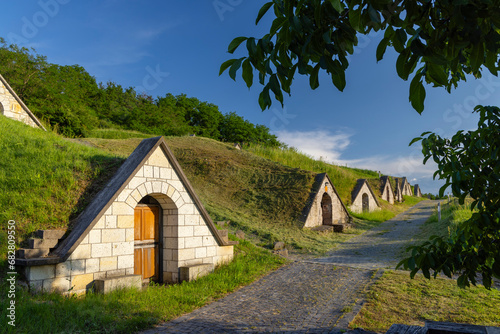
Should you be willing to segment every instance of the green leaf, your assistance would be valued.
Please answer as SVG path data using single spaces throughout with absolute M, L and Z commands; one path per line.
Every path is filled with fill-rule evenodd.
M 228 47 L 228 52 L 232 54 L 239 46 L 243 41 L 247 40 L 247 37 L 235 37 L 230 43 Z
M 441 66 L 436 65 L 432 63 L 428 63 L 426 64 L 427 70 L 427 75 L 430 76 L 431 80 L 430 81 L 438 84 L 439 85 L 446 85 L 448 82 L 448 77 L 444 70 Z
M 255 24 L 257 25 L 258 23 L 261 19 L 266 13 L 273 4 L 273 2 L 269 2 L 265 4 L 260 8 L 260 9 L 257 16 Z
M 345 72 L 340 63 L 338 60 L 335 60 L 333 64 L 332 71 L 331 75 L 333 84 L 341 91 L 343 91 L 346 85 Z
M 472 51 L 471 49 L 470 60 L 471 66 L 474 72 L 478 70 L 485 60 L 484 47 L 483 43 L 479 43 L 473 46 Z
M 261 108 L 261 110 L 265 110 L 267 108 L 271 106 L 271 100 L 269 92 L 269 84 L 265 86 L 264 87 L 262 91 L 259 95 L 259 97 L 258 101 Z
M 287 18 L 285 17 L 281 17 L 274 19 L 270 29 L 270 34 L 271 36 L 275 35 L 278 30 L 287 22 Z
M 413 108 L 420 114 L 423 112 L 424 108 L 424 102 L 426 94 L 425 89 L 421 80 L 421 74 L 416 74 L 418 75 L 415 75 L 411 82 L 410 86 L 410 90 L 409 99 Z
M 420 137 L 417 137 L 413 139 L 409 144 L 409 146 L 410 146 L 416 142 L 421 140 L 424 138 Z
M 359 8 L 355 10 L 349 10 L 349 20 L 351 24 L 352 28 L 359 32 L 363 32 L 363 30 L 361 28 L 361 16 L 362 12 L 361 7 L 357 7 Z
M 283 104 L 283 95 L 282 93 L 280 84 L 276 74 L 273 74 L 270 78 L 269 82 L 269 86 L 275 95 L 276 99 Z
M 245 57 L 243 57 L 239 59 L 235 61 L 234 61 L 229 70 L 229 76 L 234 80 L 236 80 L 236 73 L 238 69 L 239 69 L 244 58 Z
M 343 3 L 339 0 L 329 0 L 329 1 L 332 6 L 339 14 L 343 12 L 344 8 L 344 7 Z
M 318 77 L 320 66 L 321 65 L 317 64 L 310 75 L 310 81 L 309 79 L 310 86 L 313 90 L 319 87 L 319 81 Z
M 398 75 L 398 76 L 404 80 L 407 80 L 409 76 L 409 73 L 405 65 L 406 65 L 408 59 L 409 53 L 406 49 L 398 56 L 396 63 L 396 67 Z
M 231 59 L 226 61 L 221 65 L 219 73 L 219 76 L 230 66 L 238 59 Z
M 378 45 L 376 51 L 376 56 L 377 62 L 383 59 L 384 54 L 388 45 L 389 40 L 385 38 L 384 37 Z
M 242 76 L 248 88 L 249 88 L 252 86 L 253 82 L 253 69 L 250 63 L 250 61 L 251 60 L 247 59 L 242 63 Z

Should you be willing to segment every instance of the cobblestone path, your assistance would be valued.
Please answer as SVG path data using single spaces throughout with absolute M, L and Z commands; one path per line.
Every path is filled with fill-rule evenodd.
M 371 269 L 380 268 L 384 269 L 389 268 L 394 269 L 401 259 L 400 257 L 408 245 L 408 242 L 418 233 L 420 226 L 429 218 L 438 202 L 435 201 L 422 201 L 417 204 L 407 211 L 358 236 L 354 237 L 343 243 L 326 257 L 312 260 L 310 262 L 329 263 L 357 268 Z
M 375 280 L 376 269 L 381 268 L 394 267 L 398 260 L 393 258 L 405 245 L 405 240 L 410 240 L 420 226 L 432 212 L 436 202 L 426 201 L 418 204 L 408 211 L 359 236 L 353 238 L 343 244 L 326 258 L 304 261 L 296 261 L 229 295 L 222 299 L 190 313 L 146 331 L 142 334 L 163 333 L 254 333 L 258 332 L 279 333 L 340 333 L 347 328 L 348 323 L 361 307 L 365 292 L 370 284 Z

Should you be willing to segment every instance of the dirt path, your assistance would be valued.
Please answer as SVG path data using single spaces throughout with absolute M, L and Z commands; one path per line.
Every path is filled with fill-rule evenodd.
M 365 293 L 370 285 L 378 276 L 380 268 L 393 268 L 398 261 L 394 256 L 399 254 L 423 223 L 431 214 L 436 202 L 432 201 L 423 201 L 405 212 L 371 230 L 349 240 L 325 258 L 294 262 L 235 292 L 222 299 L 188 314 L 144 332 L 144 334 L 163 333 L 252 333 L 260 332 L 285 333 L 340 333 L 346 330 L 349 323 L 361 307 Z
M 385 269 L 389 268 L 394 269 L 400 260 L 402 254 L 410 242 L 419 231 L 420 226 L 429 218 L 438 202 L 436 201 L 422 201 L 406 211 L 370 230 L 343 243 L 326 257 L 308 261 L 308 262 L 329 263 L 357 268 L 372 269 Z

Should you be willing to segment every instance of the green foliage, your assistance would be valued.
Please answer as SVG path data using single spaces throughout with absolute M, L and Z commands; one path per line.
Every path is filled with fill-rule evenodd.
M 62 66 L 48 63 L 45 57 L 37 54 L 34 49 L 20 48 L 15 45 L 7 46 L 4 40 L 0 38 L 0 71 L 13 88 L 35 114 L 54 131 L 68 137 L 90 137 L 96 134 L 100 137 L 104 132 L 95 131 L 101 128 L 115 128 L 136 131 L 147 134 L 180 136 L 191 134 L 228 142 L 255 143 L 272 146 L 283 146 L 266 126 L 255 125 L 233 112 L 225 115 L 220 112 L 218 106 L 181 94 L 177 96 L 170 94 L 155 99 L 145 94 L 140 94 L 131 87 L 125 88 L 113 82 L 99 83 L 80 65 Z
M 274 0 L 263 5 L 257 16 L 256 24 L 272 7 L 274 18 L 267 34 L 260 38 L 237 37 L 229 44 L 228 52 L 233 53 L 246 41 L 246 56 L 224 62 L 220 69 L 220 74 L 229 68 L 230 78 L 235 79 L 237 71 L 241 67 L 243 80 L 250 87 L 253 83 L 253 69 L 257 72 L 260 84 L 264 86 L 258 100 L 262 110 L 271 107 L 270 92 L 283 105 L 283 92 L 290 94 L 292 81 L 296 73 L 309 76 L 311 89 L 319 87 L 318 74 L 320 70 L 326 71 L 331 77 L 333 83 L 341 92 L 346 85 L 345 72 L 349 65 L 348 55 L 353 54 L 358 42 L 357 34 L 367 34 L 373 31 L 384 31 L 384 36 L 376 50 L 376 59 L 381 61 L 387 48 L 392 48 L 399 54 L 396 64 L 397 74 L 406 81 L 414 73 L 409 90 L 409 98 L 413 108 L 420 113 L 424 110 L 425 83 L 444 88 L 449 92 L 468 76 L 481 77 L 481 66 L 485 67 L 496 76 L 499 68 L 498 57 L 500 46 L 500 2 L 476 0 L 460 1 L 404 1 L 374 0 L 336 1 Z
M 424 133 L 413 141 L 422 141 L 422 151 L 426 161 L 432 158 L 439 166 L 434 176 L 447 181 L 440 191 L 442 197 L 446 188 L 451 185 L 452 194 L 459 199 L 461 205 L 469 195 L 473 200 L 470 208 L 477 210 L 448 237 L 436 236 L 430 241 L 412 248 L 412 256 L 399 263 L 412 271 L 412 275 L 421 270 L 426 277 L 430 277 L 430 270 L 434 270 L 434 276 L 441 272 L 450 277 L 455 273 L 460 273 L 458 280 L 459 286 L 468 286 L 476 283 L 476 273 L 481 272 L 484 286 L 490 288 L 492 277 L 500 278 L 500 194 L 498 190 L 500 186 L 500 109 L 496 107 L 487 107 L 479 106 L 474 110 L 480 114 L 477 131 L 460 131 L 449 140 L 433 133 Z

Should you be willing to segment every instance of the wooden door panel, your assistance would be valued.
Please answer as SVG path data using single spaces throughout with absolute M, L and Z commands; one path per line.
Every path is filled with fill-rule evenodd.
M 141 274 L 143 279 L 151 278 L 155 281 L 158 277 L 159 268 L 158 263 L 158 251 L 159 247 L 158 243 L 159 239 L 159 207 L 139 206 L 134 209 L 134 238 L 136 242 L 134 253 L 134 274 Z
M 134 239 L 137 240 L 142 240 L 142 212 L 141 208 L 135 208 L 134 213 Z
M 155 207 L 151 208 L 147 207 L 143 211 L 143 215 L 142 219 L 143 229 L 142 240 L 149 240 L 156 241 L 158 238 L 157 227 L 157 223 L 158 209 Z
M 134 250 L 134 274 L 137 275 L 142 275 L 143 271 L 143 263 L 142 258 L 143 260 L 143 255 L 142 253 L 143 249 L 141 248 L 137 248 L 135 249 Z
M 153 248 L 144 248 L 143 251 L 143 278 L 156 278 L 156 271 L 157 273 L 156 266 L 156 247 L 151 247 Z

